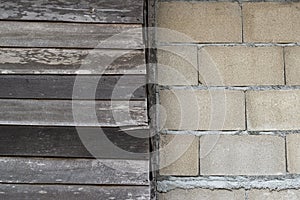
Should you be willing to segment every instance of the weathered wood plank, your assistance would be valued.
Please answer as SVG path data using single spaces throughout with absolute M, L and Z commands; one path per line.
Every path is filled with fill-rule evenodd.
M 5 125 L 38 125 L 61 126 L 107 126 L 111 127 L 131 125 L 140 125 L 147 126 L 146 101 L 106 101 L 60 100 L 24 100 L 2 99 L 0 101 L 0 124 Z
M 0 75 L 0 98 L 35 99 L 35 98 L 44 99 L 137 99 L 142 100 L 146 98 L 146 93 L 145 88 L 146 78 L 144 75 L 140 76 L 78 76 L 31 75 Z M 73 89 L 78 91 L 73 94 Z M 77 83 L 75 88 L 74 86 L 75 80 Z
M 0 48 L 0 74 L 146 74 L 145 55 L 143 51 L 135 50 L 137 51 L 127 50 L 115 50 L 95 49 L 91 50 L 69 49 L 54 49 L 22 48 Z
M 36 185 L 14 184 L 0 184 L 0 199 L 11 200 L 36 200 L 34 199 L 43 200 L 55 199 L 58 200 L 64 200 L 68 199 L 73 200 L 106 200 L 110 199 L 123 200 L 143 200 L 150 199 L 150 191 L 149 187 L 145 186 L 95 186 L 73 185 Z
M 49 183 L 72 184 L 96 184 L 115 185 L 119 184 L 134 185 L 149 185 L 148 170 L 148 161 L 142 160 L 111 160 L 89 159 L 63 159 L 29 158 L 7 157 L 2 157 L 0 160 L 1 178 L 0 183 L 34 183 L 45 184 Z
M 96 158 L 139 159 L 149 159 L 149 130 L 145 129 L 129 130 L 122 131 L 120 128 L 88 128 L 81 127 L 79 132 L 73 127 L 41 127 L 19 126 L 0 126 L 0 155 L 11 156 L 35 156 L 40 157 L 44 156 L 49 157 L 57 157 Z M 119 148 L 127 152 L 125 153 L 122 152 L 118 153 L 113 151 L 117 148 Z M 103 144 L 105 139 L 109 140 L 107 143 Z M 91 149 L 91 153 L 87 150 Z M 101 152 L 105 152 L 102 155 Z
M 17 20 L 35 20 L 57 21 L 78 22 L 101 23 L 143 23 L 143 8 L 144 0 L 122 0 L 122 3 L 118 0 L 99 0 L 95 1 L 91 0 L 53 0 L 49 1 L 37 0 L 33 1 L 29 0 L 16 1 L 6 0 L 1 0 L 0 9 L 0 19 Z
M 65 23 L 30 22 L 0 21 L 0 46 L 5 47 L 52 47 L 81 48 L 106 48 L 139 49 L 143 48 L 143 37 L 141 25 L 108 24 L 87 24 Z

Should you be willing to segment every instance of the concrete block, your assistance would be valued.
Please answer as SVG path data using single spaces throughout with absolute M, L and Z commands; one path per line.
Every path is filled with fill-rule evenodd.
M 198 85 L 198 77 L 197 54 L 197 46 L 163 46 L 158 48 L 157 55 L 158 63 L 157 76 L 159 85 Z
M 200 137 L 200 174 L 203 175 L 278 175 L 285 174 L 286 167 L 285 164 L 285 142 L 284 138 L 278 136 L 266 135 L 220 135 L 217 141 L 214 135 L 206 135 Z M 210 140 L 216 141 L 213 144 Z
M 193 90 L 164 90 L 160 91 L 160 103 L 162 107 L 160 110 L 160 125 L 163 129 L 176 130 L 245 130 L 245 110 L 244 93 L 243 91 L 223 90 Z
M 300 90 L 270 90 L 266 91 L 247 91 L 246 95 L 247 119 L 248 129 L 252 131 L 289 130 L 296 130 L 300 129 Z
M 285 50 L 285 55 L 286 73 L 286 79 L 287 85 L 300 85 L 300 47 L 296 46 L 298 47 L 286 47 Z
M 165 175 L 188 176 L 197 176 L 199 173 L 199 137 L 194 136 L 190 135 L 161 135 L 160 142 L 160 175 Z
M 222 190 L 218 189 L 214 190 L 204 189 L 194 189 L 186 190 L 180 189 L 176 189 L 166 193 L 160 193 L 159 196 L 159 200 L 244 200 L 245 198 L 245 192 L 243 189 L 230 191 L 228 190 Z
M 243 4 L 244 33 L 244 38 L 245 42 L 266 42 L 279 43 L 300 42 L 300 2 L 291 3 L 273 2 L 249 2 Z
M 179 34 L 173 33 L 158 32 L 158 41 L 177 42 L 198 42 L 202 43 L 213 42 L 242 42 L 242 30 L 241 9 L 238 3 L 226 2 L 160 2 L 158 6 L 158 27 L 173 30 L 181 33 L 187 36 L 182 36 Z
M 268 85 L 284 85 L 284 72 L 283 49 L 280 47 L 257 47 L 235 46 L 207 46 L 199 50 L 199 73 L 203 84 L 211 86 L 245 86 Z

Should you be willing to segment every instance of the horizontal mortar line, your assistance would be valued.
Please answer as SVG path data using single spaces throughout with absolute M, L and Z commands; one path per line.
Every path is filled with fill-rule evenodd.
M 164 130 L 160 131 L 161 134 L 165 134 L 184 135 L 193 135 L 197 136 L 208 135 L 275 135 L 284 137 L 285 136 L 289 134 L 300 134 L 300 130 L 266 130 L 258 131 L 240 130 Z
M 226 2 L 234 2 L 241 3 L 256 2 L 274 2 L 274 0 L 265 0 L 257 1 L 241 0 L 226 0 Z M 203 2 L 214 2 L 219 3 L 224 1 L 216 0 L 206 0 Z M 179 0 L 160 0 L 160 2 L 172 2 L 177 1 Z M 285 0 L 278 0 L 275 2 L 288 2 Z M 188 0 L 184 0 L 182 1 L 186 1 Z
M 158 50 L 160 46 L 196 46 L 200 47 L 211 46 L 229 46 L 227 47 L 234 46 L 239 46 L 258 47 L 270 47 L 274 46 L 285 47 L 300 46 L 300 43 L 294 42 L 296 43 L 229 43 L 223 43 L 225 42 L 219 43 L 205 43 L 189 42 L 175 43 L 177 42 L 171 43 L 167 43 L 169 42 L 163 43 L 165 42 L 160 43 L 158 42 L 156 46 L 157 46 Z
M 160 192 L 167 192 L 176 189 L 176 188 L 181 189 L 194 189 L 198 188 L 205 189 L 226 189 L 230 190 L 235 189 L 266 189 L 275 190 L 296 189 L 300 189 L 300 175 L 294 175 L 288 174 L 290 175 L 279 175 L 251 176 L 253 177 L 247 176 L 208 176 L 188 178 L 178 177 L 160 177 L 157 184 L 157 190 Z
M 188 86 L 184 85 L 180 86 L 178 85 L 174 86 L 168 85 L 164 86 L 162 85 L 158 85 L 157 88 L 159 90 L 170 90 L 174 89 L 181 90 L 191 89 L 196 90 L 229 90 L 248 91 L 246 90 L 257 91 L 276 90 L 300 90 L 300 85 L 291 86 L 289 85 L 277 85 L 269 86 L 271 85 L 265 86 L 212 86 L 196 85 Z

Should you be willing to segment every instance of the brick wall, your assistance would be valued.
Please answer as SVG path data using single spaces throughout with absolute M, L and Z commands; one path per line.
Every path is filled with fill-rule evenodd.
M 170 34 L 158 30 L 157 38 L 158 46 L 158 63 L 159 101 L 161 105 L 159 110 L 160 126 L 160 170 L 158 180 L 159 199 L 165 200 L 200 199 L 223 200 L 255 200 L 300 199 L 300 44 L 300 2 L 289 2 L 269 1 L 265 2 L 187 1 L 161 1 L 158 6 L 158 27 L 173 30 Z M 180 35 L 177 31 L 185 35 Z

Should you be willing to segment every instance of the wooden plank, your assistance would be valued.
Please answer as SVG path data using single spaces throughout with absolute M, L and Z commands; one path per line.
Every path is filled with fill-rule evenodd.
M 0 9 L 0 19 L 13 20 L 38 20 L 55 21 L 78 22 L 101 23 L 143 23 L 143 8 L 144 0 L 124 0 L 121 2 L 118 0 L 99 0 L 95 1 L 91 0 L 53 0 L 49 1 L 37 0 L 33 1 L 29 0 L 16 1 L 6 0 L 1 0 Z
M 144 47 L 143 42 L 142 25 L 110 24 L 87 24 L 65 23 L 30 22 L 0 21 L 0 46 L 5 47 L 47 47 L 78 48 L 96 48 L 100 49 L 104 48 L 141 49 Z
M 149 185 L 148 170 L 148 161 L 142 160 L 111 160 L 89 159 L 63 159 L 29 158 L 7 157 L 2 157 L 0 160 L 1 178 L 0 183 L 31 183 L 47 184 L 51 183 L 70 184 L 95 184 L 116 185 L 120 184 L 133 185 Z
M 149 187 L 145 186 L 95 186 L 73 185 L 35 185 L 13 184 L 0 184 L 0 198 L 7 200 L 20 200 L 18 199 L 27 200 L 31 200 L 35 199 L 44 200 L 54 199 L 59 200 L 73 199 L 80 200 L 106 200 L 110 199 L 123 200 L 143 200 L 150 199 L 150 191 Z
M 149 187 L 142 186 L 136 187 L 138 186 L 127 187 L 129 186 L 117 186 L 109 187 L 101 186 L 103 187 L 91 186 L 77 186 L 71 185 L 67 186 L 53 185 L 24 185 L 6 184 L 2 184 L 0 187 L 0 198 L 8 200 L 17 200 L 15 199 L 30 200 L 34 199 L 45 200 L 53 199 L 62 200 L 70 199 L 83 200 L 104 200 L 111 199 L 126 200 L 130 199 L 131 200 L 150 199 Z
M 95 49 L 91 50 L 71 49 L 49 49 L 27 48 L 0 48 L 0 74 L 146 74 L 145 55 L 143 51 L 135 50 L 137 51 L 127 50 L 115 50 Z
M 133 99 L 142 100 L 146 98 L 146 94 L 145 87 L 146 79 L 145 75 L 139 76 L 134 75 L 132 76 L 78 76 L 31 75 L 0 75 L 0 98 L 35 99 L 35 98 L 44 99 Z M 73 90 L 79 91 L 73 93 Z M 76 80 L 76 88 L 74 85 Z
M 0 101 L 0 124 L 5 125 L 33 125 L 66 126 L 107 126 L 111 127 L 133 125 L 147 126 L 146 101 L 133 101 L 129 102 L 125 101 L 105 101 L 59 100 L 24 100 L 2 99 Z
M 124 131 L 119 128 L 99 128 L 81 127 L 79 132 L 73 127 L 41 127 L 19 126 L 0 126 L 0 155 L 11 156 L 35 156 L 40 157 L 44 156 L 49 157 L 65 157 L 88 158 L 112 158 L 125 159 L 149 159 L 149 130 L 145 129 L 127 130 Z M 127 152 L 115 151 L 117 147 Z

